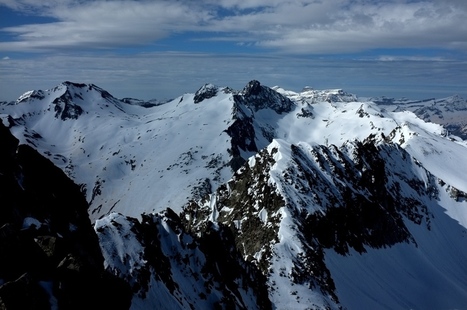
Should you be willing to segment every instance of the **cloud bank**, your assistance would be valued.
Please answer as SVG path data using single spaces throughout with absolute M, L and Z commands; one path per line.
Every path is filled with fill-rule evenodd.
M 277 85 L 290 90 L 299 91 L 307 85 L 316 89 L 341 88 L 362 97 L 372 96 L 405 97 L 414 99 L 441 98 L 456 94 L 467 98 L 467 90 L 464 85 L 467 80 L 467 62 L 425 60 L 421 59 L 409 60 L 405 59 L 385 58 L 381 60 L 341 60 L 311 59 L 307 57 L 300 57 L 252 55 L 225 55 L 163 52 L 132 55 L 95 54 L 83 55 L 40 55 L 32 59 L 5 59 L 0 61 L 0 100 L 14 101 L 27 90 L 51 88 L 66 80 L 77 82 L 93 83 L 107 90 L 113 95 L 120 98 L 129 97 L 144 99 L 167 99 L 194 92 L 206 82 L 241 90 L 251 79 L 257 79 L 263 84 L 271 87 Z

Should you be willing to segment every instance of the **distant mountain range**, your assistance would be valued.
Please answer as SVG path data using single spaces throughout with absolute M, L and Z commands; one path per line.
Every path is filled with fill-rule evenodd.
M 381 97 L 382 98 L 371 98 L 372 101 L 379 105 L 385 106 L 388 110 L 397 111 L 410 111 L 414 113 L 422 119 L 426 121 L 436 123 L 444 126 L 448 130 L 450 134 L 458 136 L 465 140 L 467 137 L 467 101 L 459 96 L 453 96 L 441 99 L 412 100 L 406 99 L 400 99 L 398 100 Z
M 88 214 L 102 252 L 105 271 L 129 286 L 132 292 L 131 309 L 413 309 L 453 309 L 467 305 L 467 141 L 467 101 L 457 96 L 440 99 L 419 100 L 379 98 L 359 98 L 342 90 L 316 90 L 309 88 L 295 92 L 250 81 L 241 91 L 206 83 L 196 92 L 165 101 L 116 98 L 96 85 L 65 82 L 52 89 L 26 92 L 14 102 L 0 104 L 0 118 L 21 146 L 35 150 L 72 180 L 88 205 Z M 22 220 L 36 225 L 26 227 L 42 236 L 37 227 L 47 227 L 47 218 L 27 212 Z M 4 276 L 0 273 L 0 305 L 2 288 L 17 278 Z M 20 173 L 8 180 L 22 188 Z M 60 202 L 61 208 L 69 209 L 76 198 L 70 197 L 70 203 Z M 28 207 L 33 208 L 37 200 L 27 200 Z M 48 294 L 59 296 L 57 289 Z M 10 209 L 19 207 L 6 203 Z

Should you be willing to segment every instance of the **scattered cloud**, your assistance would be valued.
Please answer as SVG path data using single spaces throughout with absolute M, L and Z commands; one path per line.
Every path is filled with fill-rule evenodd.
M 421 56 L 403 56 L 383 55 L 376 58 L 380 61 L 386 61 L 390 62 L 399 61 L 417 61 L 434 62 L 451 61 L 443 57 L 439 57 Z

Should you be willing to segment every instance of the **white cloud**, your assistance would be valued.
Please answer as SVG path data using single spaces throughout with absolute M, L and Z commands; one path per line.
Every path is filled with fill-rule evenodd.
M 399 56 L 387 55 L 383 55 L 378 57 L 378 60 L 381 61 L 395 62 L 404 61 L 410 61 L 414 62 L 415 61 L 432 62 L 435 62 L 450 61 L 443 57 L 418 56 Z
M 56 19 L 52 23 L 22 25 L 1 29 L 17 37 L 15 41 L 0 43 L 0 49 L 7 51 L 19 50 L 94 49 L 150 44 L 175 33 L 191 33 L 196 40 L 196 33 L 212 34 L 211 38 L 203 34 L 202 39 L 246 42 L 253 42 L 258 46 L 288 53 L 346 53 L 381 48 L 453 48 L 467 53 L 467 5 L 465 0 L 427 0 L 423 1 L 397 0 L 388 1 L 354 0 L 307 1 L 255 0 L 145 1 L 115 1 L 53 0 L 44 1 L 28 0 L 0 0 L 0 4 L 18 10 L 33 12 Z
M 464 11 L 456 11 L 447 6 L 443 7 L 427 3 L 412 3 L 408 4 L 390 3 L 388 4 L 362 5 L 355 4 L 345 10 L 333 10 L 323 4 L 297 9 L 296 14 L 290 13 L 296 23 L 289 24 L 282 22 L 276 27 L 261 27 L 257 30 L 251 31 L 252 35 L 256 35 L 258 44 L 262 46 L 276 48 L 287 52 L 306 53 L 335 53 L 358 52 L 366 49 L 387 48 L 459 48 L 467 51 L 466 45 L 467 41 L 467 24 L 463 21 L 467 16 Z M 254 25 L 250 25 L 250 20 L 255 20 L 260 27 L 272 20 L 277 21 L 285 17 L 276 12 L 264 14 L 260 13 L 257 18 L 238 16 L 232 24 L 239 25 L 244 24 L 254 30 Z M 306 17 L 310 18 L 309 23 L 305 22 Z M 261 23 L 261 17 L 266 18 Z M 314 14 L 319 16 L 314 19 Z
M 194 11 L 188 6 L 182 6 L 175 2 L 161 1 L 156 2 L 112 1 L 99 1 L 80 3 L 74 3 L 70 1 L 57 6 L 41 5 L 43 14 L 55 18 L 56 22 L 41 24 L 30 24 L 4 28 L 3 31 L 16 35 L 19 41 L 0 43 L 0 49 L 6 50 L 31 49 L 83 48 L 104 48 L 145 44 L 158 40 L 176 31 L 181 31 L 194 27 L 208 17 L 208 13 L 201 11 Z

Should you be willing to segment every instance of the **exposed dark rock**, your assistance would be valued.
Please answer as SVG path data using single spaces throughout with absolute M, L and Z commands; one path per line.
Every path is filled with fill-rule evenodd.
M 219 88 L 211 84 L 205 84 L 196 92 L 193 99 L 195 104 L 198 103 L 202 102 L 202 101 L 213 97 L 217 95 Z
M 114 262 L 121 261 L 110 267 L 109 271 L 124 279 L 131 284 L 134 294 L 143 299 L 149 296 L 150 280 L 159 282 L 158 287 L 165 287 L 172 297 L 172 302 L 183 308 L 195 301 L 190 299 L 191 292 L 186 292 L 187 283 L 193 283 L 200 298 L 213 308 L 220 307 L 224 309 L 246 309 L 252 306 L 251 301 L 245 298 L 253 298 L 257 309 L 271 309 L 265 278 L 253 264 L 244 261 L 241 254 L 237 251 L 231 230 L 224 226 L 219 226 L 210 222 L 194 235 L 186 230 L 187 223 L 169 208 L 165 211 L 158 214 L 142 215 L 142 221 L 120 215 L 108 224 L 98 227 L 98 234 L 105 240 L 109 240 L 113 230 L 118 230 L 122 238 L 135 238 L 141 247 L 144 264 L 121 270 L 119 266 L 128 265 L 129 258 L 113 256 Z M 183 283 L 178 283 L 181 274 L 184 278 Z M 199 286 L 200 280 L 205 286 Z M 158 293 L 154 291 L 151 296 Z
M 37 280 L 33 278 L 30 274 L 26 273 L 15 280 L 6 283 L 0 286 L 0 309 L 10 310 L 43 309 L 49 309 L 53 306 L 50 304 L 48 292 L 39 284 Z M 50 284 L 48 282 L 44 285 Z
M 54 108 L 56 118 L 60 118 L 62 120 L 72 119 L 76 119 L 83 113 L 83 109 L 78 105 L 73 102 L 73 99 L 68 90 L 64 94 L 57 98 L 51 103 L 55 105 Z
M 247 305 L 240 303 L 240 307 L 238 307 L 238 301 L 241 297 L 239 288 L 243 289 L 248 288 L 254 291 L 258 309 L 273 309 L 269 299 L 266 278 L 257 268 L 254 264 L 244 261 L 235 244 L 235 236 L 232 230 L 223 225 L 216 227 L 211 222 L 199 236 L 200 248 L 205 254 L 207 260 L 203 271 L 213 275 L 213 280 L 224 284 L 221 289 L 226 292 L 233 292 L 233 294 L 226 294 L 219 304 L 224 308 L 233 308 L 248 309 Z
M 0 278 L 3 282 L 0 286 L 0 304 L 5 309 L 46 309 L 58 305 L 60 309 L 108 308 L 127 309 L 130 304 L 130 292 L 123 281 L 106 273 L 103 267 L 103 259 L 97 239 L 87 214 L 87 204 L 77 185 L 67 178 L 64 173 L 30 147 L 25 145 L 18 145 L 18 141 L 12 137 L 6 128 L 0 123 L 0 142 L 3 146 L 0 150 L 0 198 L 3 202 L 0 211 Z M 57 304 L 52 305 L 50 300 Z
M 121 100 L 122 102 L 127 104 L 140 106 L 142 107 L 149 108 L 161 105 L 169 101 L 167 100 L 160 101 L 155 99 L 147 101 L 138 99 L 130 98 L 122 98 Z
M 255 125 L 254 112 L 264 109 L 271 109 L 279 114 L 291 111 L 294 106 L 292 101 L 269 87 L 262 86 L 258 81 L 253 80 L 246 85 L 242 92 L 233 95 L 234 101 L 233 111 L 232 112 L 234 121 L 226 130 L 227 134 L 232 138 L 229 152 L 232 157 L 230 165 L 234 172 L 243 165 L 246 159 L 244 153 L 249 154 L 258 152 L 260 148 L 265 146 L 258 147 L 256 142 L 259 135 L 267 139 L 270 143 L 274 137 L 274 128 L 261 127 L 259 124 L 259 132 L 256 132 Z
M 62 83 L 66 86 L 72 86 L 76 88 L 84 88 L 89 85 L 83 83 L 79 83 L 68 81 L 66 81 Z
M 235 171 L 241 167 L 244 163 L 246 159 L 242 157 L 241 151 L 248 152 L 256 152 L 258 151 L 257 147 L 255 143 L 255 131 L 252 122 L 252 118 L 237 118 L 229 127 L 226 131 L 231 138 L 231 147 L 229 152 L 232 157 L 230 164 L 232 171 Z
M 349 186 L 335 186 L 339 191 L 339 197 L 322 213 L 307 214 L 306 221 L 307 236 L 316 238 L 321 245 L 326 248 L 334 248 L 338 253 L 346 255 L 351 247 L 360 253 L 365 252 L 365 245 L 374 248 L 387 247 L 402 242 L 409 242 L 413 240 L 403 221 L 403 216 L 418 224 L 425 222 L 428 229 L 430 224 L 430 217 L 424 205 L 424 201 L 427 190 L 426 185 L 416 182 L 416 176 L 397 174 L 398 183 L 391 183 L 388 178 L 395 173 L 391 164 L 393 160 L 398 163 L 410 161 L 410 156 L 402 149 L 394 145 L 382 145 L 377 148 L 371 140 L 363 143 L 359 142 L 354 143 L 353 163 L 338 166 L 334 165 L 333 178 L 338 178 L 345 181 Z M 399 187 L 411 188 L 414 193 L 412 197 L 404 197 Z M 354 167 L 358 170 L 348 169 L 343 167 Z M 333 184 L 340 184 L 336 180 Z
M 274 189 L 268 182 L 268 174 L 271 166 L 274 162 L 271 155 L 266 150 L 262 150 L 257 157 L 257 164 L 251 169 L 247 163 L 235 173 L 231 181 L 217 190 L 216 213 L 218 214 L 217 221 L 230 229 L 235 242 L 235 246 L 242 255 L 250 260 L 259 250 L 264 250 L 263 258 L 257 264 L 265 274 L 268 267 L 268 260 L 271 254 L 269 246 L 277 242 L 277 236 L 279 217 L 275 214 L 284 204 L 283 198 L 276 194 Z M 184 224 L 194 232 L 205 231 L 210 224 L 205 221 L 212 211 L 203 206 L 197 206 L 193 204 L 185 207 L 181 217 L 189 218 L 189 222 Z M 276 225 L 269 225 L 260 220 L 258 214 L 262 207 L 270 215 L 268 221 Z M 241 228 L 235 223 L 242 221 Z
M 262 87 L 259 81 L 255 80 L 252 80 L 245 86 L 243 92 L 244 96 L 248 97 L 253 96 L 257 96 L 261 93 L 262 89 Z
M 279 114 L 285 113 L 291 111 L 295 105 L 290 99 L 280 94 L 274 90 L 268 87 L 262 86 L 259 81 L 253 80 L 248 83 L 240 94 L 234 96 L 234 99 L 239 100 L 244 100 L 247 106 L 251 107 L 255 112 L 262 109 L 269 108 L 273 110 Z

